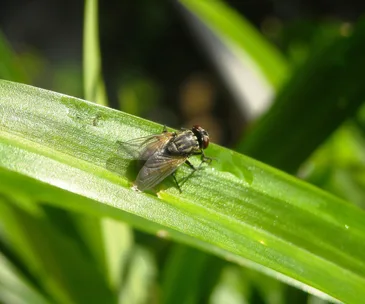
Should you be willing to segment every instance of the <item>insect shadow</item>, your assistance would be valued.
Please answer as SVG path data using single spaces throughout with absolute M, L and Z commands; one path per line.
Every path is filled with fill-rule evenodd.
M 142 167 L 143 166 L 143 162 L 138 160 L 126 160 L 122 158 L 117 156 L 114 156 L 107 159 L 106 163 L 106 167 L 108 170 L 121 176 L 126 176 L 128 180 L 133 180 L 138 172 Z

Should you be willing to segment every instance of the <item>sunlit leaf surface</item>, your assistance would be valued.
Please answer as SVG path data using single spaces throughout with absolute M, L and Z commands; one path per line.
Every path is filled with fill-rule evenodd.
M 213 253 L 242 265 L 248 265 L 312 292 L 329 295 L 346 303 L 360 303 L 365 295 L 365 264 L 363 254 L 365 250 L 365 214 L 360 209 L 297 179 L 237 153 L 213 144 L 205 152 L 216 159 L 211 166 L 197 172 L 182 185 L 183 194 L 179 193 L 172 179 L 168 179 L 152 191 L 140 194 L 130 188 L 136 173 L 129 161 L 117 157 L 115 144 L 117 140 L 126 140 L 161 131 L 161 126 L 114 110 L 67 96 L 23 85 L 0 81 L 0 193 L 16 201 L 21 201 L 25 198 L 92 215 L 109 216 L 129 223 L 140 229 L 164 237 L 171 238 Z M 177 176 L 180 181 L 191 172 L 184 166 Z

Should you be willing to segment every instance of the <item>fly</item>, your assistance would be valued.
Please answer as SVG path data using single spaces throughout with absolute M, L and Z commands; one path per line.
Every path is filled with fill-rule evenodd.
M 212 159 L 205 156 L 204 151 L 209 145 L 209 136 L 208 132 L 198 125 L 194 125 L 191 129 L 182 130 L 178 132 L 168 132 L 165 126 L 162 133 L 146 137 L 137 138 L 126 142 L 118 142 L 120 152 L 128 155 L 128 158 L 136 159 L 146 161 L 139 172 L 134 184 L 141 192 L 154 187 L 167 177 L 172 174 L 181 193 L 181 190 L 174 174 L 179 166 L 185 163 L 196 172 L 197 168 L 187 159 L 191 156 L 196 155 L 201 155 L 201 162 L 198 168 L 205 162 L 210 163 Z

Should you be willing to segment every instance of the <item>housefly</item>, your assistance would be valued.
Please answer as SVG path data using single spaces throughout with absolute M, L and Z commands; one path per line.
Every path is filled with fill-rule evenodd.
M 198 169 L 187 159 L 191 156 L 196 155 L 201 155 L 201 162 L 198 168 L 205 162 L 211 163 L 212 158 L 206 157 L 203 150 L 207 148 L 209 144 L 209 136 L 208 132 L 198 125 L 194 125 L 191 129 L 183 129 L 178 132 L 168 132 L 165 126 L 162 133 L 146 137 L 137 138 L 126 142 L 118 142 L 119 152 L 131 159 L 144 160 L 145 162 L 143 166 L 139 172 L 134 184 L 140 191 L 143 191 L 152 188 L 163 180 L 168 176 L 172 174 L 181 193 L 181 190 L 174 174 L 178 167 L 185 162 L 194 171 Z

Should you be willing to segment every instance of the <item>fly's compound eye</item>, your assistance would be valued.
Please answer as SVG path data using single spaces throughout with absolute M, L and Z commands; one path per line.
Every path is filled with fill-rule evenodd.
M 194 125 L 192 129 L 193 132 L 198 139 L 199 143 L 201 149 L 205 149 L 208 147 L 209 143 L 209 135 L 207 131 L 206 131 L 201 127 L 197 125 Z
M 208 147 L 209 143 L 210 142 L 208 133 L 205 131 L 204 130 L 204 135 L 202 137 L 202 148 L 205 149 Z

